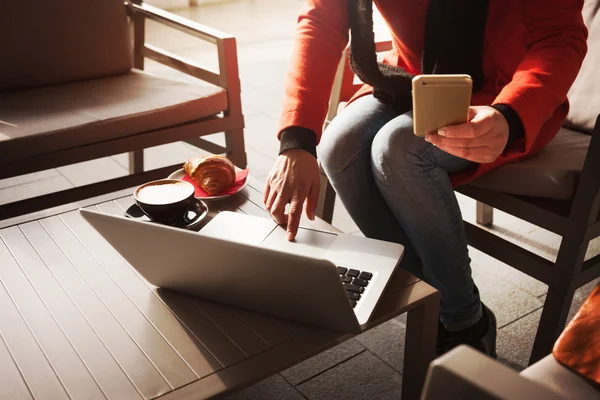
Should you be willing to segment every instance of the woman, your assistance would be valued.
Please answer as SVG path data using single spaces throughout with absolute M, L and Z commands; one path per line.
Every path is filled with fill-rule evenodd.
M 325 171 L 349 213 L 363 233 L 369 237 L 402 243 L 407 249 L 401 266 L 435 286 L 441 293 L 441 321 L 438 336 L 438 355 L 463 342 L 495 357 L 496 322 L 493 313 L 481 303 L 478 290 L 472 279 L 466 239 L 460 211 L 452 188 L 510 162 L 516 162 L 539 151 L 555 137 L 568 111 L 567 92 L 575 79 L 587 50 L 586 45 L 587 32 L 581 16 L 583 0 L 380 0 L 375 2 L 392 33 L 394 48 L 382 64 L 376 62 L 372 30 L 372 3 L 368 0 L 308 0 L 298 19 L 295 47 L 286 85 L 286 94 L 278 137 L 281 143 L 280 154 L 267 181 L 264 202 L 276 222 L 288 225 L 288 239 L 293 240 L 304 204 L 308 218 L 313 218 L 319 191 L 319 171 L 316 156 L 316 144 Z M 409 80 L 420 73 L 467 73 L 473 78 L 474 88 L 468 123 L 443 128 L 422 139 L 413 135 Z M 367 84 L 321 135 L 332 84 L 341 53 L 348 42 L 350 29 L 353 70 Z

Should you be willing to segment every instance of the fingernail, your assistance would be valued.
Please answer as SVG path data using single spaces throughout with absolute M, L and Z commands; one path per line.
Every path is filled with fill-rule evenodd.
M 446 135 L 447 131 L 446 129 L 442 128 L 443 129 L 439 129 L 437 132 L 439 135 L 444 136 Z
M 426 136 L 425 137 L 425 141 L 431 143 L 432 141 L 431 137 L 432 136 L 428 135 Z
M 290 241 L 293 239 L 293 234 L 290 232 L 288 232 L 287 235 L 287 240 Z

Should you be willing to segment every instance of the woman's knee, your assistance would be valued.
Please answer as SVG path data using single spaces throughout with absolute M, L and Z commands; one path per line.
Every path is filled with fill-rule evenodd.
M 342 172 L 360 156 L 365 155 L 368 161 L 370 157 L 371 142 L 378 130 L 386 123 L 394 117 L 391 111 L 381 106 L 375 99 L 366 97 L 358 99 L 350 105 L 332 121 L 323 134 L 318 149 L 318 153 L 325 170 L 329 173 Z
M 426 156 L 432 145 L 420 137 L 414 135 L 413 130 L 413 122 L 411 112 L 400 116 L 391 121 L 387 124 L 378 132 L 373 141 L 371 148 L 371 163 L 372 169 L 376 177 L 385 183 L 402 176 L 404 172 L 418 168 L 427 168 L 431 167 L 431 160 Z

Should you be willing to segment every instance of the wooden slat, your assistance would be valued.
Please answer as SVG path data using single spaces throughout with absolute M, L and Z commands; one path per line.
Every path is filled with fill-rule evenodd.
M 271 317 L 261 314 L 241 309 L 234 309 L 233 311 L 252 329 L 264 340 L 271 346 L 279 344 L 291 339 L 291 336 L 278 324 Z
M 233 342 L 243 351 L 245 355 L 250 356 L 265 350 L 270 346 L 263 340 L 228 307 L 224 305 L 200 299 L 194 298 L 193 301 L 224 333 Z
M 74 202 L 130 187 L 140 184 L 144 182 L 162 178 L 177 168 L 177 166 L 172 166 L 144 172 L 133 175 L 128 175 L 82 186 L 67 189 L 2 205 L 0 205 L 0 220 L 23 214 L 32 213 L 46 208 L 58 206 L 67 202 Z
M 298 337 L 308 333 L 315 329 L 313 326 L 308 325 L 289 320 L 277 318 L 274 318 L 274 321 L 284 329 L 290 336 L 294 337 Z
M 51 365 L 42 351 L 38 343 L 15 306 L 4 285 L 0 281 L 0 332 L 4 341 L 9 349 L 25 381 L 34 397 L 55 399 L 60 400 L 69 398 Z M 18 270 L 18 266 L 4 245 L 0 242 L 0 265 L 3 269 L 12 270 Z
M 228 366 L 236 363 L 244 359 L 245 357 L 241 350 L 236 346 L 231 341 L 207 316 L 193 304 L 191 298 L 168 290 L 161 289 L 157 289 L 156 293 L 159 297 L 173 312 L 180 320 L 192 333 L 211 353 L 223 366 Z
M 133 192 L 134 188 L 129 188 L 123 190 L 75 202 L 45 209 L 44 210 L 0 221 L 0 229 L 40 219 L 54 216 L 63 213 L 102 202 L 111 200 L 116 197 L 121 197 Z
M 190 368 L 162 335 L 156 326 L 170 326 L 176 320 L 170 312 L 156 298 L 148 288 L 144 285 L 123 260 L 101 236 L 82 218 L 77 211 L 61 215 L 61 218 L 94 258 L 97 268 L 102 269 L 109 275 L 115 288 L 110 299 L 104 300 L 112 312 L 126 329 L 173 388 L 185 385 L 199 378 Z M 165 334 L 174 332 L 166 329 Z M 181 335 L 186 336 L 185 332 L 180 331 Z
M 23 272 L 22 267 L 27 268 L 31 274 L 49 275 L 43 263 L 17 227 L 12 227 L 0 231 L 0 236 L 6 245 L 0 243 L 1 251 L 5 257 L 9 249 L 19 265 L 8 263 L 0 264 L 0 276 L 6 288 L 54 369 L 70 397 L 75 398 L 104 399 L 105 397 L 92 376 L 61 328 Z M 55 294 L 57 299 L 61 299 L 61 289 L 57 288 L 59 292 Z
M 519 197 L 484 189 L 471 185 L 465 185 L 457 188 L 457 191 L 467 196 L 510 214 L 524 220 L 562 236 L 565 230 L 568 226 L 568 218 L 551 212 L 522 200 Z
M 396 271 L 392 277 L 383 295 L 390 295 L 407 287 L 419 281 L 419 279 L 398 266 Z
M 224 39 L 232 37 L 231 35 L 224 33 L 196 22 L 153 6 L 146 4 L 134 4 L 130 2 L 129 6 L 133 13 L 134 14 L 142 15 L 147 18 L 171 27 L 206 41 L 217 44 Z
M 600 237 L 600 215 L 597 221 L 590 225 L 590 226 L 586 235 L 586 240 L 592 240 L 598 237 Z
M 368 330 L 417 306 L 424 300 L 432 296 L 439 296 L 439 292 L 435 289 L 422 281 L 420 281 L 402 290 L 390 295 L 385 295 L 380 302 L 374 311 L 370 321 L 366 325 L 365 330 Z
M 544 283 L 551 285 L 559 281 L 561 279 L 552 271 L 556 268 L 554 263 L 530 251 L 520 247 L 496 235 L 465 221 L 464 224 L 469 245 L 519 270 Z
M 135 341 L 135 337 L 129 334 L 126 328 L 129 324 L 121 324 L 118 317 L 125 313 L 112 314 L 110 310 L 110 304 L 120 307 L 118 301 L 113 301 L 113 294 L 119 290 L 103 270 L 59 217 L 57 216 L 39 221 L 71 263 L 52 264 L 52 271 L 66 291 L 75 302 L 92 327 L 131 380 L 145 397 L 149 399 L 168 392 L 171 388 Z
M 209 398 L 216 396 L 223 396 L 250 385 L 269 376 L 330 348 L 350 338 L 352 335 L 341 335 L 331 331 L 318 329 L 311 331 L 305 335 L 288 341 L 224 370 L 202 379 L 166 396 L 160 400 L 175 400 Z
M 157 62 L 175 69 L 186 74 L 213 84 L 218 86 L 221 82 L 221 78 L 218 72 L 212 71 L 208 67 L 204 67 L 192 61 L 176 55 L 167 51 L 151 45 L 145 44 L 143 52 L 145 56 Z
M 30 391 L 14 361 L 0 334 L 0 387 L 2 391 L 2 396 L 7 399 L 24 400 L 33 400 L 33 398 Z
M 36 221 L 19 226 L 21 230 L 45 264 L 43 267 L 38 260 L 25 254 L 21 257 L 14 251 L 16 257 L 21 263 L 23 269 L 54 316 L 108 399 L 126 398 L 131 399 L 141 398 L 140 394 L 97 334 L 84 317 L 85 307 L 77 303 L 78 293 L 86 292 L 85 296 L 96 296 L 73 268 L 69 261 L 39 222 Z M 75 297 L 70 297 L 67 293 L 77 286 Z M 19 248 L 27 248 L 28 244 L 15 243 Z M 61 285 L 61 281 L 65 283 L 65 287 Z M 28 253 L 34 249 L 27 249 Z

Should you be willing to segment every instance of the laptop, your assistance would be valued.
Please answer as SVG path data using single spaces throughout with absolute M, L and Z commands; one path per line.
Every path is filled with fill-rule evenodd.
M 296 239 L 289 243 L 286 230 L 271 219 L 230 212 L 220 212 L 198 232 L 185 230 L 145 221 L 81 209 L 80 213 L 119 254 L 127 261 L 152 285 L 197 297 L 253 311 L 347 333 L 360 333 L 370 318 L 402 257 L 404 249 L 402 245 L 367 238 L 300 227 Z

